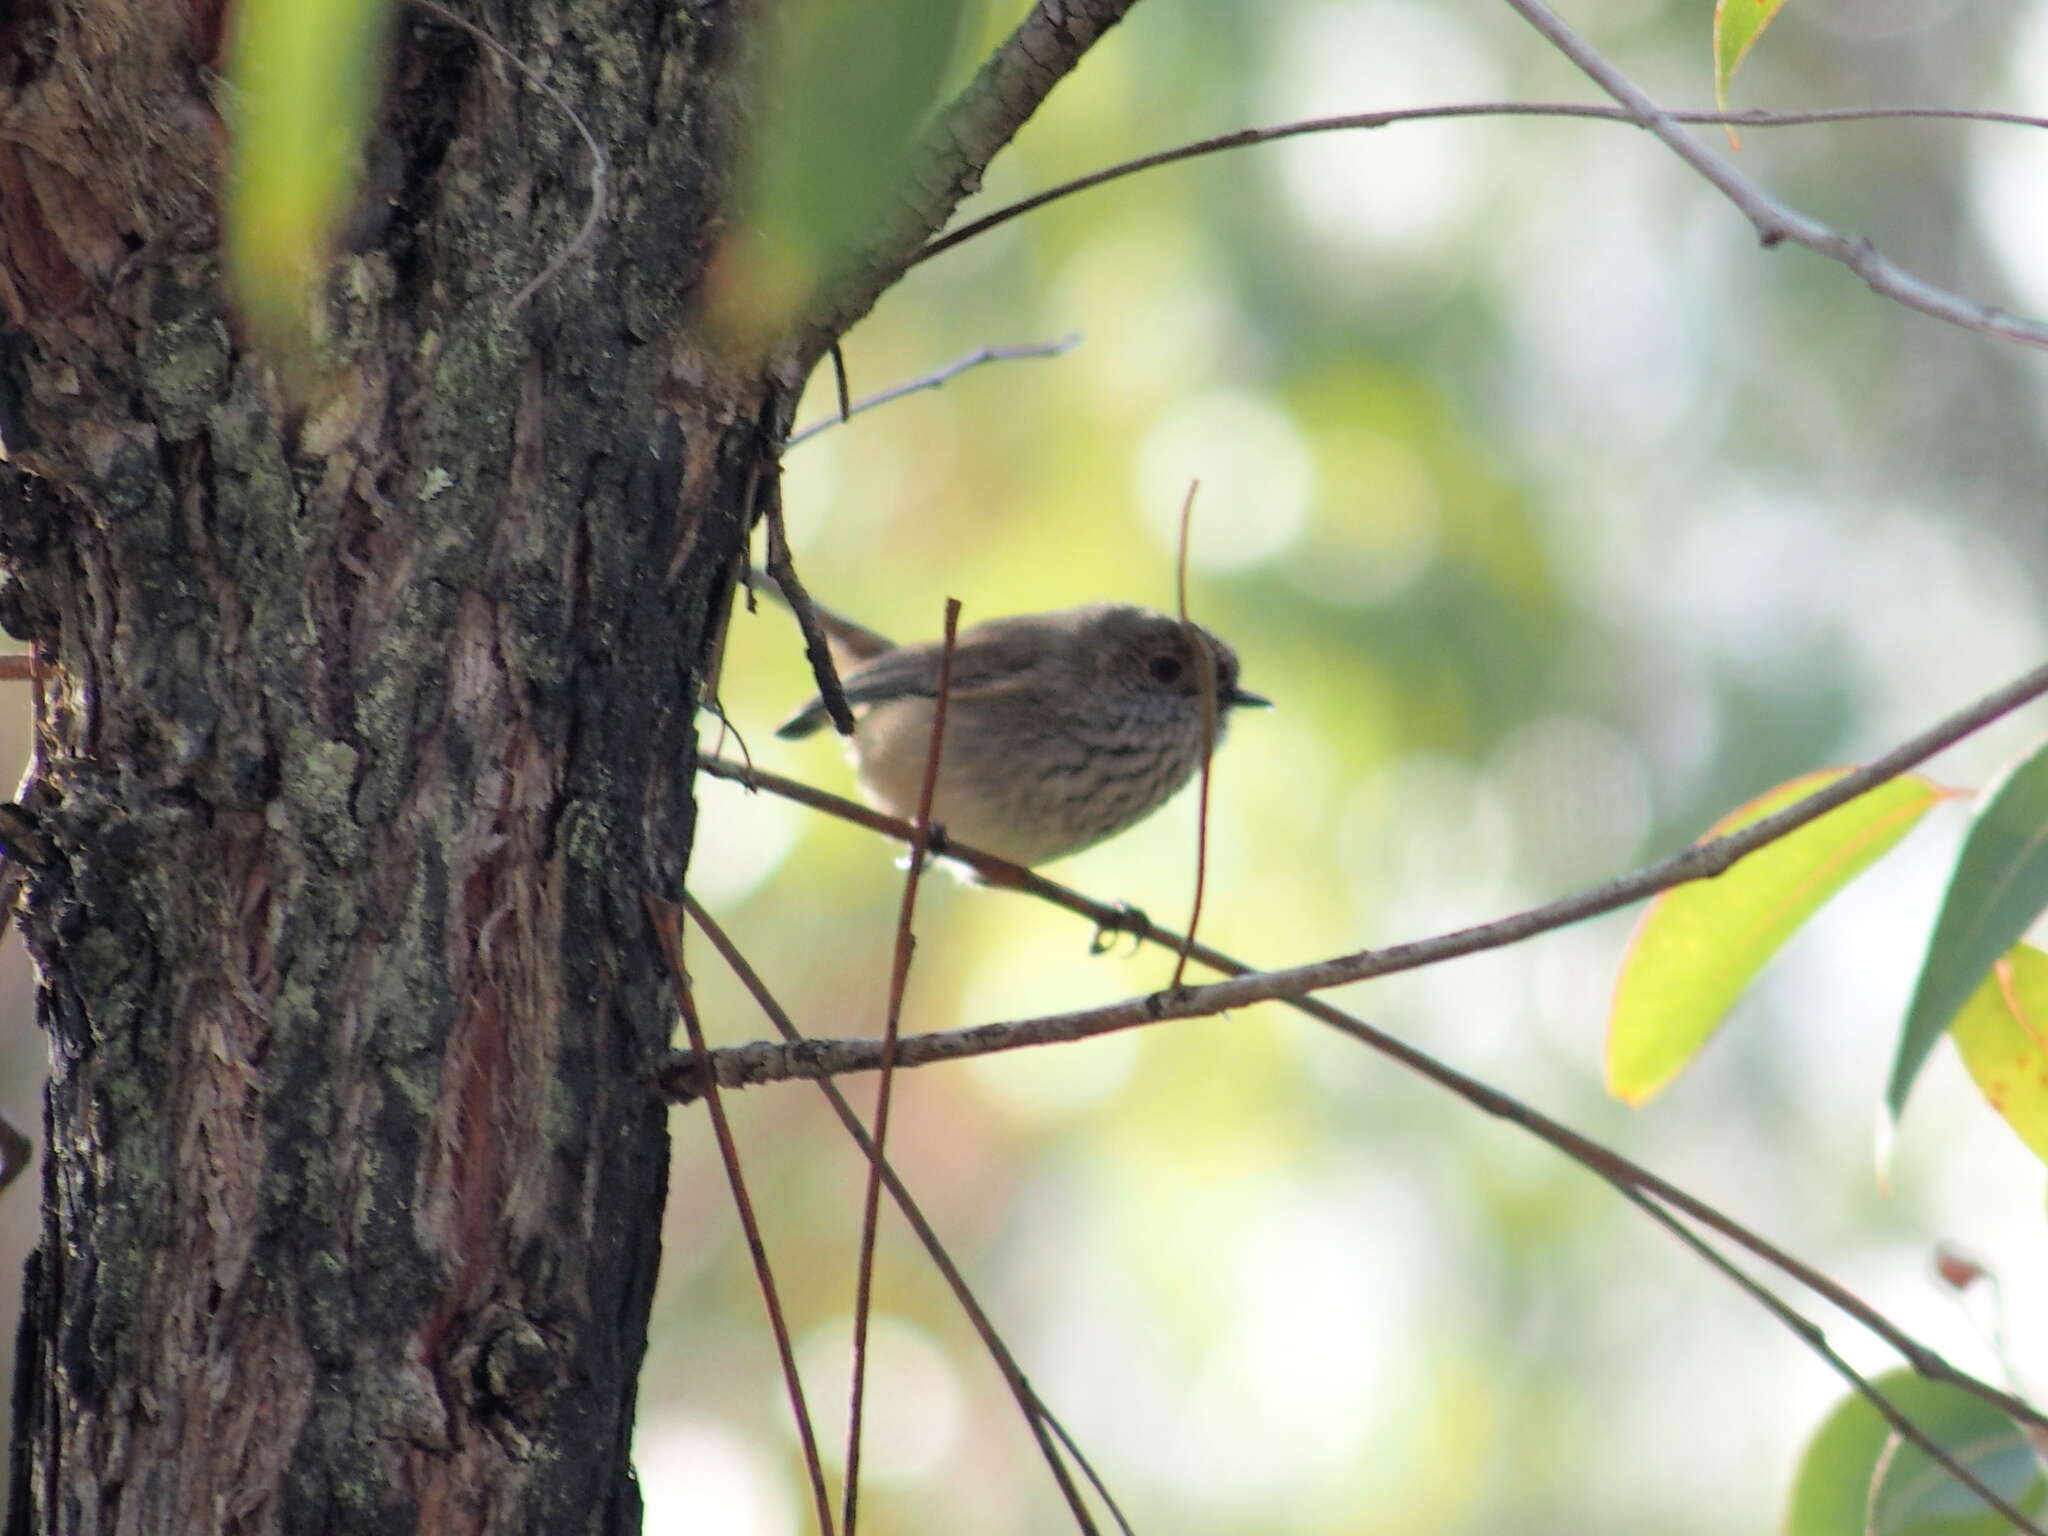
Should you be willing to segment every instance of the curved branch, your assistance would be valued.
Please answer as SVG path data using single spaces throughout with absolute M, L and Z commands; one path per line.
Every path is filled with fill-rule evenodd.
M 1144 171 L 1236 149 L 1325 133 L 1377 129 L 1408 122 L 1496 117 L 1542 117 L 1611 122 L 1649 129 L 1649 120 L 1623 107 L 1558 102 L 1474 102 L 1344 114 L 1240 130 L 1137 157 L 1070 180 L 1000 208 L 928 243 L 910 263 L 917 265 L 998 226 L 1060 199 Z M 1781 112 L 1755 109 L 1732 112 L 1681 110 L 1663 114 L 1675 123 L 1755 128 L 1789 127 L 1891 120 L 1944 120 L 1993 123 L 2048 129 L 2048 118 L 2005 112 L 1939 107 L 1874 107 Z
M 1291 997 L 1278 1000 L 1378 1052 L 1487 1113 L 1523 1129 L 1616 1187 L 1631 1189 L 1733 1241 L 1842 1311 L 1884 1341 L 1921 1376 L 1954 1385 L 2026 1424 L 2048 1430 L 2048 1416 L 2016 1396 L 1962 1372 L 1846 1288 L 1703 1200 L 1522 1102 L 1317 997 Z M 1017 889 L 1111 929 L 1176 952 L 1187 940 L 1130 909 L 1098 902 L 1018 865 L 954 844 L 945 853 L 1000 886 Z M 740 1088 L 761 1082 L 812 1076 L 826 1083 L 839 1071 L 873 1070 L 872 1059 L 847 1060 L 849 1054 L 832 1048 L 849 1042 L 801 1040 L 801 1047 L 773 1061 L 759 1044 L 713 1050 L 710 1066 L 720 1086 Z M 702 771 L 778 795 L 908 843 L 916 833 L 910 823 L 781 776 L 715 758 L 701 758 Z M 659 1074 L 659 1086 L 670 1099 L 686 1104 L 703 1093 L 702 1068 L 689 1053 L 673 1053 Z M 1228 976 L 1255 975 L 1250 967 L 1204 943 L 1190 948 L 1192 957 Z M 902 1044 L 912 1047 L 928 1036 L 918 1035 Z M 901 1046 L 897 1065 L 909 1064 Z
M 877 234 L 850 260 L 849 269 L 829 284 L 792 330 L 790 340 L 799 377 L 906 271 L 964 198 L 977 190 L 988 165 L 1100 37 L 1119 21 L 1137 0 L 1036 0 L 1029 14 L 984 63 L 972 81 L 935 118 L 912 153 L 902 189 L 880 213 Z
M 1080 1039 L 1170 1019 L 1212 1015 L 1266 1000 L 1286 999 L 1506 946 L 1631 905 L 1672 887 L 1719 875 L 1743 857 L 1897 776 L 2017 707 L 2048 692 L 2048 666 L 2039 667 L 1860 768 L 1852 771 L 1785 809 L 1729 834 L 1701 842 L 1641 870 L 1504 918 L 1436 937 L 1134 998 L 1098 1008 L 915 1036 L 900 1043 L 896 1065 L 908 1067 L 1028 1046 Z M 720 1082 L 734 1087 L 785 1076 L 833 1075 L 879 1068 L 881 1043 L 873 1040 L 810 1040 L 802 1048 L 767 1044 L 724 1049 L 713 1054 Z M 937 850 L 956 857 L 963 852 L 949 847 Z
M 1779 201 L 1692 135 L 1539 0 L 1506 0 L 1510 6 L 1679 157 L 1731 201 L 1748 218 L 1767 249 L 1789 240 L 1845 265 L 1876 292 L 1933 317 L 1964 328 L 2030 345 L 2048 347 L 2048 325 L 1970 301 L 1929 283 L 1882 256 L 1867 238 L 1842 234 Z

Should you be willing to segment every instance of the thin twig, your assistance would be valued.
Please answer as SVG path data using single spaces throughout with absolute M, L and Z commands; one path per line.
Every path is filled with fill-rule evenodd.
M 591 155 L 590 196 L 583 221 L 575 235 L 507 305 L 503 317 L 509 320 L 574 258 L 591 244 L 605 213 L 609 175 L 609 161 L 599 140 L 563 95 L 532 66 L 480 26 L 432 0 L 406 0 L 411 5 L 468 34 L 505 61 L 566 116 Z
M 1068 181 L 999 208 L 929 242 L 911 265 L 919 264 L 1018 217 L 1066 197 L 1147 170 L 1241 148 L 1331 132 L 1374 130 L 1409 122 L 1498 117 L 1541 117 L 1610 122 L 1646 129 L 1651 125 L 1641 114 L 1625 108 L 1592 104 L 1496 101 L 1448 104 L 1336 115 L 1234 131 L 1130 159 Z M 1794 112 L 1773 112 L 1755 109 L 1738 112 L 1674 111 L 1662 114 L 1674 123 L 1769 128 L 1896 120 L 1953 120 L 2048 128 L 2048 119 L 2012 113 L 1936 107 L 1826 109 Z
M 1895 1350 L 1922 1376 L 1954 1385 L 2029 1424 L 2048 1429 L 2048 1418 L 2020 1399 L 1961 1372 L 1845 1288 L 1710 1205 L 1628 1159 L 1517 1100 L 1316 997 L 1292 997 L 1279 1001 L 1353 1038 L 1496 1117 L 1527 1131 L 1605 1179 L 1623 1181 L 1731 1239 L 1852 1317 Z M 1103 929 L 1130 932 L 1141 941 L 1177 949 L 1185 940 L 1129 909 L 1094 901 L 1033 871 L 958 844 L 949 844 L 948 856 L 992 878 L 992 884 L 1022 891 L 1071 911 Z M 840 1042 L 810 1041 L 769 1063 L 759 1045 L 715 1051 L 712 1065 L 724 1087 L 801 1077 L 825 1079 L 839 1071 L 873 1069 L 837 1061 L 826 1048 Z M 715 759 L 701 759 L 703 771 L 770 792 L 902 840 L 910 838 L 910 823 L 780 776 Z M 691 1058 L 674 1056 L 663 1069 L 660 1087 L 672 1098 L 684 1103 L 701 1094 L 700 1067 Z M 1191 953 L 1204 964 L 1229 975 L 1253 975 L 1251 967 L 1209 946 L 1196 944 Z
M 797 620 L 807 655 L 826 712 L 840 736 L 851 737 L 856 726 L 832 657 L 830 646 L 812 600 L 796 575 L 788 546 L 779 494 L 770 493 L 767 510 L 766 572 L 773 580 L 781 597 Z
M 888 992 L 873 1134 L 874 1150 L 865 1191 L 857 1283 L 844 1498 L 845 1536 L 855 1536 L 868 1328 L 879 1209 L 882 1161 L 885 1154 L 901 1013 L 915 943 L 912 926 L 917 895 L 931 840 L 931 813 L 943 746 L 949 704 L 960 601 L 947 598 L 937 688 L 902 897 L 898 915 Z
M 1081 340 L 1077 333 L 1052 342 L 1007 346 L 985 346 L 963 356 L 933 372 L 894 386 L 846 406 L 842 398 L 840 413 L 809 424 L 793 433 L 783 445 L 785 451 L 855 416 L 918 391 L 938 388 L 964 372 L 988 363 L 1030 358 L 1058 356 L 1074 348 Z
M 1217 717 L 1216 675 L 1214 655 L 1188 616 L 1187 591 L 1188 550 L 1191 516 L 1200 481 L 1192 479 L 1179 516 L 1176 570 L 1177 614 L 1196 666 L 1201 710 L 1202 742 L 1197 810 L 1196 860 L 1193 895 L 1185 942 L 1179 949 L 1169 989 L 1178 993 L 1182 986 L 1189 954 L 1198 933 L 1206 886 L 1211 779 Z
M 1097 1529 L 1050 1436 L 1056 1435 L 1082 1469 L 1127 1536 L 1131 1528 L 1087 1458 L 1038 1395 L 930 1223 L 892 1166 L 877 1156 L 874 1142 L 836 1083 L 821 1079 L 817 1084 L 863 1155 L 880 1164 L 884 1184 L 954 1295 L 1009 1388 L 1083 1535 L 1097 1536 Z M 686 891 L 683 897 L 684 910 L 700 928 L 785 1041 L 805 1038 L 755 969 L 713 917 Z
M 1298 966 L 1245 973 L 1225 981 L 1144 995 L 1098 1008 L 916 1036 L 903 1044 L 897 1064 L 912 1066 L 1040 1044 L 1085 1038 L 1168 1019 L 1207 1016 L 1269 1000 L 1294 998 L 1331 987 L 1416 969 L 1520 942 L 1630 905 L 1670 888 L 1719 875 L 1740 859 L 1909 770 L 1970 733 L 2048 691 L 2047 665 L 1984 697 L 1861 768 L 1850 771 L 1783 810 L 1723 836 L 1706 840 L 1633 873 L 1497 920 L 1415 942 L 1356 952 Z M 874 1070 L 878 1060 L 872 1041 L 814 1041 L 817 1060 L 832 1059 L 838 1071 Z M 749 1067 L 769 1071 L 777 1046 L 731 1048 L 718 1054 L 723 1072 L 734 1051 L 767 1053 Z M 949 844 L 948 857 L 963 856 Z
M 736 1144 L 716 1086 L 705 1094 L 715 1136 L 767 1310 L 804 1455 L 822 1536 L 833 1536 L 833 1522 L 820 1454 L 805 1401 L 788 1328 L 781 1308 L 765 1246 L 745 1185 Z M 683 1019 L 695 1058 L 707 1061 L 709 1053 L 681 957 L 681 929 L 676 906 L 646 892 L 643 903 L 664 958 L 677 1010 Z
M 842 345 L 835 342 L 829 350 L 834 373 L 836 398 L 838 406 L 838 420 L 843 423 L 848 419 L 851 413 L 849 383 Z
M 1783 203 L 1682 127 L 1539 0 L 1507 0 L 1508 5 L 1605 91 L 1630 111 L 1647 129 L 1719 191 L 1747 217 L 1767 249 L 1789 240 L 1849 267 L 1877 293 L 1933 317 L 1961 327 L 2034 346 L 2048 346 L 2048 325 L 1970 301 L 1929 283 L 1882 256 L 1867 238 L 1846 236 Z
M 0 681 L 30 681 L 35 677 L 36 660 L 33 652 L 0 654 Z
M 2048 1536 L 2040 1526 L 2013 1506 L 1935 1440 L 1833 1348 L 1822 1329 L 1729 1260 L 1703 1238 L 1639 1190 L 1610 1179 L 1619 1193 L 1673 1234 L 1695 1254 L 1768 1311 L 1866 1400 L 1902 1439 L 1914 1445 L 2019 1531 L 2035 1536 Z

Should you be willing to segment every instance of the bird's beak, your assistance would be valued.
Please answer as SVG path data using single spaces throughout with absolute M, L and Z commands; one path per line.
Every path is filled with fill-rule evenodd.
M 1234 707 L 1273 708 L 1273 701 L 1261 695 L 1239 688 L 1233 688 L 1224 698 L 1225 706 Z

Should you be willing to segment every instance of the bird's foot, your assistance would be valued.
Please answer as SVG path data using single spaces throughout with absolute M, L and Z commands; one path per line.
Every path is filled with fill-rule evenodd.
M 1141 948 L 1151 925 L 1145 912 L 1125 901 L 1119 900 L 1114 903 L 1114 911 L 1100 920 L 1090 940 L 1089 949 L 1090 956 L 1099 956 L 1114 949 L 1117 935 L 1126 933 L 1132 936 L 1134 954 Z

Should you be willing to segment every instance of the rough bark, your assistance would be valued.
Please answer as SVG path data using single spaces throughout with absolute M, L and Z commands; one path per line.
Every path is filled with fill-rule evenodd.
M 761 443 L 786 421 L 787 401 L 691 340 L 689 303 L 727 192 L 739 104 L 734 9 L 709 0 L 500 0 L 467 13 L 548 75 L 608 146 L 612 209 L 596 243 L 510 321 L 505 303 L 576 231 L 589 189 L 584 154 L 563 113 L 454 28 L 401 11 L 365 215 L 333 276 L 329 383 L 304 410 L 287 408 L 223 305 L 215 196 L 222 169 L 218 0 L 31 0 L 0 20 L 0 376 L 2 620 L 37 645 L 45 671 L 25 916 L 54 1063 L 44 1135 L 44 1229 L 21 1329 L 9 1532 L 627 1532 L 639 1528 L 628 1446 L 667 1176 L 663 1110 L 651 1087 L 673 1017 L 640 896 L 678 887 L 692 830 L 693 709 L 751 503 L 773 490 Z

